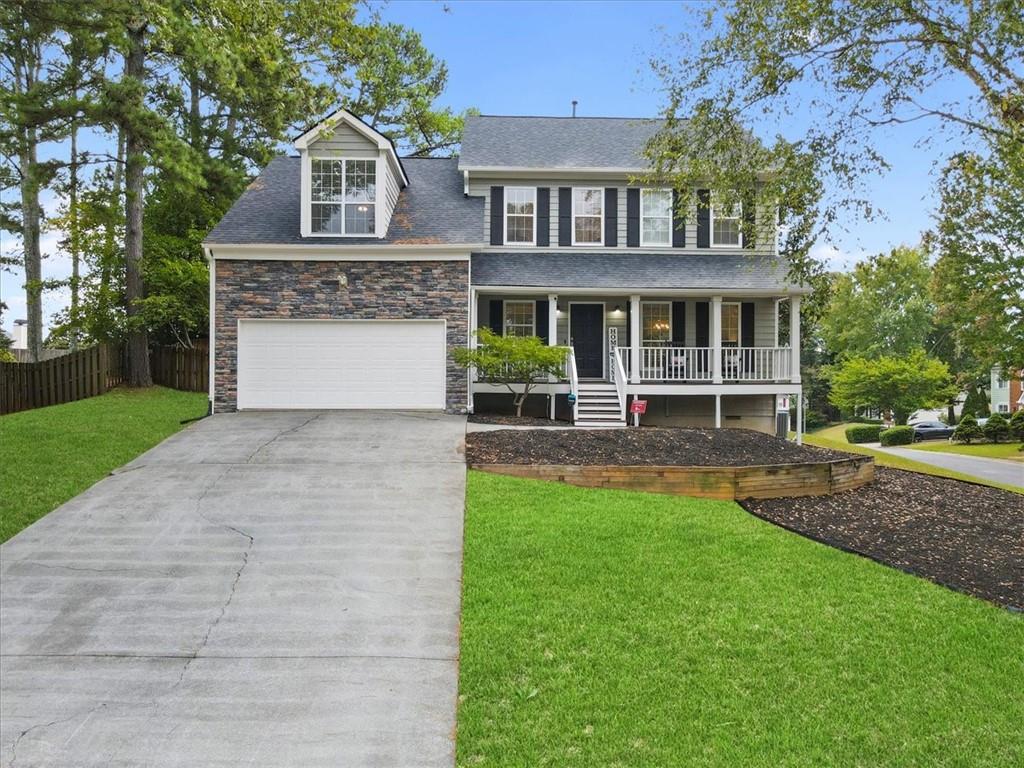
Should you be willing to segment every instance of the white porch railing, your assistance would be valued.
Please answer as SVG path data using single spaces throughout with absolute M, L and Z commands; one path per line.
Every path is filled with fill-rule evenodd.
M 715 379 L 712 365 L 713 349 L 705 347 L 641 347 L 639 379 L 643 381 L 674 382 L 711 382 Z M 788 381 L 790 377 L 790 351 L 788 347 L 734 347 L 721 349 L 721 370 L 723 382 L 765 382 Z M 630 347 L 619 347 L 616 351 L 623 362 L 624 372 L 628 380 L 632 378 L 632 357 Z
M 626 402 L 627 400 L 626 387 L 628 381 L 623 358 L 623 348 L 615 348 L 613 356 L 614 362 L 614 381 L 616 388 L 620 412 L 620 417 L 624 422 L 626 418 Z
M 737 347 L 722 349 L 722 381 L 753 382 L 768 382 L 789 380 L 791 355 L 789 347 Z

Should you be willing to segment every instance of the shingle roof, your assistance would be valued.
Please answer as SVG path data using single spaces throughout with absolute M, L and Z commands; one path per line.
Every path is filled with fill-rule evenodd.
M 300 229 L 301 187 L 300 180 L 301 162 L 299 157 L 278 157 L 271 161 L 205 239 L 207 243 L 234 244 L 284 244 L 351 245 L 452 243 L 456 244 L 479 243 L 483 238 L 483 198 L 468 198 L 463 195 L 463 183 L 454 158 L 405 158 L 402 162 L 411 183 L 401 193 L 385 238 L 302 238 Z
M 474 285 L 566 288 L 679 289 L 709 289 L 780 292 L 798 290 L 786 277 L 787 269 L 784 259 L 772 256 L 741 254 L 667 254 L 577 253 L 473 253 L 471 259 L 471 276 Z
M 649 162 L 641 155 L 645 144 L 664 123 L 660 119 L 630 118 L 471 116 L 466 119 L 461 146 L 459 168 L 494 167 L 563 168 L 598 168 L 633 170 L 648 168 Z

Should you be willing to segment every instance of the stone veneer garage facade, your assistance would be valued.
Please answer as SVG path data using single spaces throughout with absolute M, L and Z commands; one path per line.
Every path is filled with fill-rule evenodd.
M 237 321 L 246 319 L 389 320 L 446 320 L 446 407 L 449 412 L 465 413 L 468 405 L 468 372 L 453 361 L 450 350 L 467 345 L 469 286 L 469 264 L 468 260 L 390 261 L 255 260 L 218 258 L 215 263 L 215 318 L 214 409 L 218 413 L 237 409 Z M 347 287 L 338 284 L 341 275 L 347 277 Z

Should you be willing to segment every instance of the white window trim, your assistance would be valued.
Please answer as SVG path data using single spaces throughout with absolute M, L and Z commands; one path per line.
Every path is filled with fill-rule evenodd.
M 510 245 L 535 246 L 537 239 L 537 220 L 538 216 L 537 205 L 537 187 L 506 187 L 504 191 L 503 198 L 504 211 L 503 214 L 503 244 Z M 508 192 L 511 190 L 524 190 L 532 192 L 533 211 L 532 220 L 532 236 L 530 241 L 508 241 Z
M 502 336 L 508 336 L 507 330 L 508 328 L 506 307 L 510 304 L 526 304 L 530 305 L 531 311 L 531 324 L 532 332 L 529 336 L 537 336 L 536 309 L 536 302 L 531 300 L 504 300 L 502 303 Z
M 605 190 L 601 187 L 572 187 L 571 209 L 571 242 L 573 246 L 584 246 L 591 247 L 604 245 L 605 205 Z M 600 240 L 593 242 L 577 242 L 576 235 L 575 221 L 577 217 L 576 208 L 576 196 L 575 194 L 577 190 L 584 191 L 598 191 L 601 209 L 599 231 Z M 594 216 L 586 215 L 588 219 Z
M 737 314 L 737 333 L 736 346 L 737 348 L 742 347 L 743 331 L 742 302 L 727 302 L 723 301 L 721 305 L 723 309 L 727 306 L 735 306 Z M 727 342 L 723 334 L 721 338 L 721 342 L 723 345 Z M 724 324 L 723 322 L 720 331 L 724 331 Z
M 641 346 L 645 346 L 648 343 L 665 343 L 654 340 L 644 339 L 643 335 L 644 331 L 644 317 L 649 306 L 668 306 L 668 321 L 669 325 L 667 343 L 672 344 L 674 329 L 672 315 L 672 301 L 641 301 L 641 307 L 640 329 L 641 341 Z
M 997 403 L 997 412 L 1002 414 L 1003 413 L 1009 413 L 1009 405 L 1006 403 Z
M 640 243 L 641 247 L 659 247 L 668 248 L 672 247 L 674 230 L 673 225 L 673 219 L 674 209 L 672 197 L 672 190 L 669 188 L 641 188 L 640 193 Z M 670 196 L 668 242 L 666 243 L 647 242 L 644 235 L 645 203 L 644 205 L 645 192 L 668 192 Z
M 304 219 L 305 224 L 303 236 L 313 238 L 382 238 L 381 191 L 384 182 L 379 174 L 380 164 L 377 157 L 354 157 L 317 154 L 311 155 L 307 154 L 303 169 L 304 180 L 304 189 L 308 191 L 303 197 Z M 322 160 L 333 161 L 342 161 L 342 196 L 341 207 L 342 233 L 334 233 L 314 232 L 312 228 L 313 219 L 312 214 L 313 206 L 323 204 L 312 200 L 312 166 L 314 162 Z M 345 233 L 345 203 L 344 196 L 347 183 L 347 170 L 346 163 L 351 160 L 365 161 L 374 163 L 375 185 L 375 198 L 370 204 L 374 205 L 374 233 Z
M 710 219 L 709 224 L 710 230 L 709 234 L 712 247 L 729 248 L 744 248 L 744 237 L 742 229 L 743 211 L 743 206 L 742 201 L 737 202 L 738 212 L 736 216 L 724 216 L 719 218 L 726 219 L 737 219 L 739 240 L 738 244 L 724 244 L 715 242 L 715 206 L 713 202 L 709 206 Z

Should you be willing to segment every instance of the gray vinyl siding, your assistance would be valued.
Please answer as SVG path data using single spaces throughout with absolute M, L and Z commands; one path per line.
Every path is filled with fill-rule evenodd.
M 379 151 L 376 143 L 364 136 L 349 125 L 342 123 L 336 127 L 333 133 L 311 142 L 309 149 L 311 154 L 324 153 L 338 153 L 347 157 L 366 158 L 374 158 L 378 156 Z
M 548 187 L 552 190 L 550 198 L 550 249 L 558 249 L 558 222 L 559 214 L 558 187 L 614 187 L 618 189 L 617 202 L 617 227 L 619 248 L 626 249 L 627 237 L 627 188 L 634 185 L 625 184 L 621 178 L 598 178 L 586 180 L 567 178 L 536 180 L 510 180 L 506 178 L 477 176 L 471 174 L 469 190 L 469 195 L 484 198 L 484 214 L 481 224 L 483 242 L 490 242 L 490 186 L 521 187 Z M 756 247 L 747 249 L 729 248 L 697 249 L 696 200 L 695 195 L 691 197 L 686 217 L 686 248 L 674 249 L 662 246 L 641 246 L 644 251 L 663 251 L 679 253 L 737 252 L 761 255 L 773 255 L 775 251 L 775 216 L 773 211 L 763 207 L 759 208 L 756 217 L 758 232 Z M 605 246 L 587 245 L 573 248 L 592 248 Z M 530 247 L 520 244 L 509 244 L 509 247 Z M 641 249 L 629 248 L 634 251 Z
M 400 189 L 399 183 L 395 173 L 392 169 L 391 164 L 385 161 L 378 162 L 379 167 L 385 169 L 384 203 L 385 207 L 384 218 L 386 224 L 390 224 L 391 218 L 399 197 Z

